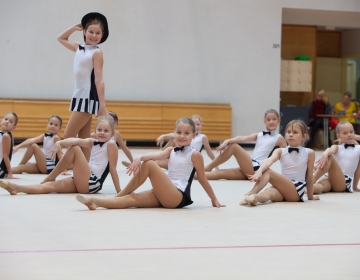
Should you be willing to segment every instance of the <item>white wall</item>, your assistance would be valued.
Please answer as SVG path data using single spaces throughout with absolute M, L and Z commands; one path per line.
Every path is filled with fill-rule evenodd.
M 74 54 L 63 47 L 56 41 L 56 36 L 67 27 L 78 22 L 85 13 L 92 11 L 99 11 L 108 17 L 110 33 L 108 41 L 101 45 L 105 57 L 104 72 L 107 100 L 210 102 L 230 103 L 233 109 L 233 135 L 246 134 L 263 129 L 263 112 L 270 108 L 279 109 L 280 48 L 273 48 L 273 44 L 280 44 L 282 7 L 291 8 L 360 11 L 360 2 L 355 0 L 292 1 L 280 0 L 151 0 L 95 0 L 91 1 L 3 0 L 1 4 L 0 15 L 3 21 L 0 49 L 2 56 L 0 71 L 0 98 L 70 99 L 73 88 L 72 66 Z M 70 38 L 81 42 L 83 37 L 78 33 Z

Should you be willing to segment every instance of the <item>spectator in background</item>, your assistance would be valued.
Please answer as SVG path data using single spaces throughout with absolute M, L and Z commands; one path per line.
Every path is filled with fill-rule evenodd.
M 340 115 L 344 115 L 344 117 L 343 118 L 339 118 L 339 122 L 346 121 L 350 122 L 351 124 L 355 124 L 355 118 L 352 116 L 357 110 L 355 103 L 351 100 L 351 96 L 352 96 L 350 92 L 345 92 L 342 97 L 342 101 L 337 103 L 334 108 L 334 113 Z
M 309 109 L 309 121 L 308 126 L 311 130 L 310 139 L 307 144 L 307 147 L 310 148 L 313 143 L 314 138 L 316 134 L 319 129 L 323 129 L 324 125 L 324 118 L 319 116 L 319 115 L 326 114 L 331 114 L 332 112 L 332 108 L 330 104 L 328 103 L 328 99 L 324 90 L 322 89 L 317 91 L 316 97 L 314 101 L 310 104 Z M 328 139 L 329 145 L 330 147 L 331 145 L 330 135 Z

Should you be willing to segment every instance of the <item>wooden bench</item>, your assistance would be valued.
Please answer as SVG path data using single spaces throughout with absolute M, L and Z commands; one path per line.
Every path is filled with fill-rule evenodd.
M 202 133 L 206 134 L 211 142 L 215 142 L 231 138 L 232 116 L 231 106 L 227 104 L 209 104 L 175 103 L 141 102 L 106 102 L 106 109 L 113 111 L 118 115 L 119 121 L 117 128 L 126 140 L 145 141 L 154 141 L 161 134 L 168 133 L 174 130 L 174 125 L 177 119 L 181 117 L 189 117 L 194 114 L 200 115 L 203 120 L 203 124 Z M 59 115 L 63 120 L 62 131 L 58 134 L 62 137 L 70 116 L 69 107 L 69 101 L 49 100 L 18 100 L 0 99 L 0 118 L 8 111 L 14 111 L 19 116 L 19 123 L 13 133 L 15 139 L 24 139 L 37 136 L 45 132 L 48 119 L 52 115 Z M 92 130 L 96 120 L 94 117 Z

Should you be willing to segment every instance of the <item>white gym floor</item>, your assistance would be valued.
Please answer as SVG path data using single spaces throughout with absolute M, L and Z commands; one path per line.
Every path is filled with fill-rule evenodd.
M 198 182 L 194 181 L 192 187 L 193 204 L 183 209 L 139 209 L 111 210 L 101 209 L 90 211 L 75 199 L 75 194 L 18 195 L 12 196 L 0 188 L 0 279 L 188 279 L 360 279 L 360 193 L 330 193 L 321 195 L 320 201 L 307 201 L 303 203 L 269 203 L 255 207 L 239 206 L 239 202 L 253 184 L 247 181 L 234 181 L 220 180 L 210 182 L 218 198 L 226 207 L 219 209 L 212 207 L 210 200 Z M 45 175 L 20 174 L 16 182 L 22 184 L 39 183 Z M 121 160 L 128 160 L 120 149 L 118 169 L 122 188 L 130 179 L 125 173 L 125 167 L 121 165 Z M 116 192 L 109 174 L 101 192 L 97 196 L 113 196 Z M 21 149 L 13 156 L 12 167 L 18 164 L 25 150 Z M 131 148 L 134 156 L 154 150 L 147 148 Z M 233 158 L 220 167 L 225 168 L 238 166 Z M 139 190 L 151 189 L 149 179 Z M 272 168 L 280 172 L 280 166 L 277 162 Z M 207 155 L 203 152 L 205 163 L 210 161 Z M 316 159 L 321 155 L 321 151 L 316 151 Z

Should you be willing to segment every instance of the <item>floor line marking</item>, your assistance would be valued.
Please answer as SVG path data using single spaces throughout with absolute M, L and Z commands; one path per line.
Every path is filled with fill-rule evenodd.
M 117 248 L 81 249 L 71 249 L 49 250 L 8 250 L 0 251 L 0 254 L 8 254 L 31 253 L 54 253 L 77 252 L 88 252 L 125 251 L 138 251 L 175 250 L 189 250 L 212 249 L 243 249 L 266 248 L 276 248 L 299 247 L 324 247 L 347 246 L 360 246 L 360 243 L 340 243 L 336 244 L 291 244 L 269 245 L 253 245 L 231 246 L 214 246 L 178 247 L 165 247 L 131 248 Z

